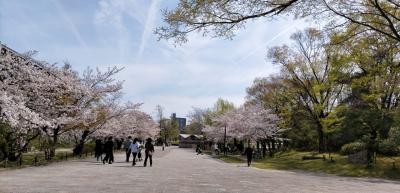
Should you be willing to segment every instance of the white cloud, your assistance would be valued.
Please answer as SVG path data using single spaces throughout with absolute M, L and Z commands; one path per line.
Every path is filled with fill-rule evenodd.
M 146 22 L 144 26 L 144 30 L 143 31 L 141 40 L 138 53 L 137 56 L 139 60 L 141 59 L 142 55 L 143 52 L 150 36 L 153 32 L 154 26 L 155 28 L 156 17 L 159 10 L 158 9 L 158 0 L 152 0 L 151 3 L 151 4 L 148 10 Z
M 146 0 L 102 0 L 98 3 L 99 7 L 95 14 L 95 24 L 121 25 L 123 22 L 123 17 L 128 16 L 132 19 L 144 25 L 146 18 L 146 10 L 148 9 L 147 5 L 148 5 Z
M 57 0 L 53 0 L 53 2 L 55 5 L 58 11 L 58 13 L 60 13 L 63 19 L 67 24 L 67 26 L 69 29 L 73 34 L 75 38 L 79 43 L 82 47 L 84 49 L 87 51 L 88 49 L 88 47 L 85 41 L 81 35 L 79 31 L 74 23 L 71 19 L 67 14 L 64 9 L 61 3 Z

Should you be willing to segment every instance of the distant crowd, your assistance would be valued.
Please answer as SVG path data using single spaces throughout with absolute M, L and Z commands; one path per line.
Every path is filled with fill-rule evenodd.
M 122 150 L 122 145 L 126 153 L 126 162 L 130 162 L 131 153 L 132 155 L 132 166 L 135 166 L 137 161 L 139 162 L 143 161 L 142 156 L 142 150 L 144 150 L 144 161 L 143 166 L 145 167 L 147 166 L 147 162 L 149 159 L 150 168 L 152 165 L 152 158 L 154 151 L 154 147 L 153 142 L 151 138 L 146 139 L 146 141 L 138 140 L 140 139 L 136 138 L 132 139 L 130 135 L 126 140 L 122 139 L 113 140 L 113 137 L 107 137 L 103 140 L 100 138 L 96 139 L 95 144 L 95 156 L 97 159 L 97 161 L 102 161 L 104 165 L 105 163 L 112 164 L 114 161 L 114 153 L 113 155 L 114 150 Z

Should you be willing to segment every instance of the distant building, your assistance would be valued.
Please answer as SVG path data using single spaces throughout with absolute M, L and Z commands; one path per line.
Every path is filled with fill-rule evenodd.
M 178 125 L 178 127 L 181 133 L 186 127 L 186 118 L 182 118 L 176 117 L 176 113 L 173 113 L 172 115 L 172 119 L 177 121 Z

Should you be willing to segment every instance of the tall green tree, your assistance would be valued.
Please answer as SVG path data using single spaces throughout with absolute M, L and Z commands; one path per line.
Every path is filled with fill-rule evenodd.
M 365 133 L 369 160 L 372 160 L 372 154 L 377 151 L 378 144 L 377 139 L 387 139 L 389 131 L 391 127 L 395 126 L 395 115 L 397 111 L 400 94 L 399 86 L 400 84 L 400 60 L 399 56 L 400 52 L 397 41 L 392 38 L 382 36 L 378 33 L 373 33 L 348 40 L 344 42 L 340 40 L 346 38 L 349 34 L 354 33 L 350 27 L 345 34 L 340 33 L 333 36 L 332 43 L 342 42 L 334 48 L 339 51 L 346 60 L 342 60 L 339 64 L 342 68 L 342 72 L 346 85 L 348 93 L 345 100 L 341 101 L 340 116 L 343 128 L 350 127 L 354 130 L 362 130 L 355 132 Z
M 332 80 L 331 74 L 333 70 L 331 63 L 330 57 L 333 53 L 327 43 L 327 37 L 320 31 L 312 28 L 308 28 L 303 32 L 294 33 L 291 37 L 295 44 L 292 48 L 287 46 L 275 47 L 269 50 L 269 57 L 274 61 L 272 62 L 281 66 L 281 73 L 291 91 L 293 99 L 300 108 L 306 113 L 306 117 L 313 123 L 318 135 L 318 150 L 322 153 L 324 145 L 324 130 L 323 121 L 333 109 L 341 96 L 343 86 Z

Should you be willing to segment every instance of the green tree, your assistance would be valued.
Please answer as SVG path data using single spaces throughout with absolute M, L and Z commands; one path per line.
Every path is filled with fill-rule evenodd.
M 304 31 L 293 34 L 291 38 L 295 43 L 294 49 L 284 46 L 271 48 L 269 52 L 269 57 L 274 61 L 272 62 L 281 66 L 281 74 L 289 88 L 292 97 L 291 101 L 295 101 L 297 107 L 300 107 L 302 111 L 314 126 L 318 135 L 318 148 L 319 152 L 323 152 L 324 142 L 324 128 L 323 121 L 333 109 L 341 94 L 343 86 L 332 80 L 331 74 L 333 70 L 330 58 L 333 53 L 329 46 L 327 46 L 327 40 L 325 35 L 321 31 L 311 28 Z
M 399 86 L 400 82 L 400 60 L 398 56 L 400 52 L 397 42 L 391 38 L 382 36 L 378 33 L 371 33 L 366 36 L 360 36 L 344 42 L 340 41 L 355 32 L 350 28 L 343 34 L 335 34 L 332 39 L 332 44 L 339 42 L 335 47 L 345 60 L 340 60 L 339 64 L 343 70 L 341 71 L 343 79 L 346 84 L 348 94 L 345 99 L 341 102 L 337 117 L 340 119 L 342 129 L 351 130 L 356 133 L 363 134 L 367 136 L 366 140 L 369 160 L 372 160 L 373 153 L 377 151 L 378 144 L 377 139 L 387 139 L 390 128 L 394 126 L 395 122 L 395 117 L 398 107 L 398 102 L 400 95 Z
M 190 120 L 190 124 L 186 126 L 185 130 L 184 132 L 188 134 L 200 134 L 202 133 L 202 129 L 205 127 L 206 121 L 205 112 L 206 114 L 208 110 L 200 109 L 202 108 L 196 108 L 194 106 L 187 116 Z
M 235 108 L 234 104 L 233 103 L 228 101 L 229 100 L 226 100 L 219 98 L 214 105 L 213 112 L 217 114 L 222 114 L 226 112 Z
M 252 20 L 265 17 L 272 18 L 277 16 L 290 14 L 299 18 L 310 17 L 317 20 L 326 22 L 328 28 L 340 29 L 345 25 L 351 23 L 357 25 L 357 34 L 363 34 L 371 32 L 375 32 L 399 42 L 400 42 L 400 12 L 398 11 L 400 7 L 400 0 L 394 0 L 383 1 L 377 0 L 343 1 L 331 0 L 315 0 L 311 1 L 301 0 L 268 0 L 264 1 L 254 0 L 209 0 L 205 1 L 193 0 L 180 0 L 178 6 L 173 10 L 164 10 L 164 20 L 167 25 L 158 27 L 155 32 L 162 39 L 174 39 L 175 43 L 187 42 L 187 33 L 196 32 L 215 37 L 232 38 L 237 30 L 243 28 L 245 23 Z

